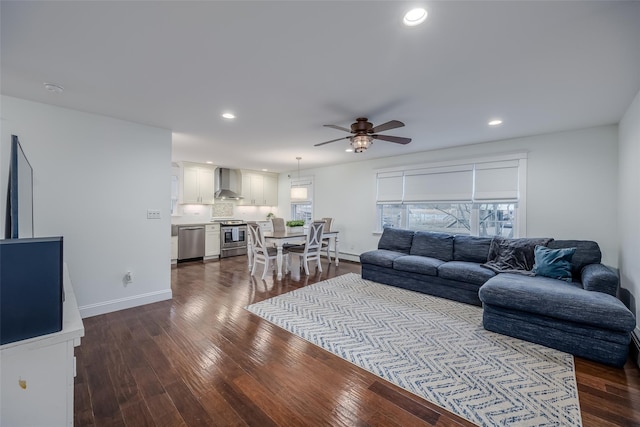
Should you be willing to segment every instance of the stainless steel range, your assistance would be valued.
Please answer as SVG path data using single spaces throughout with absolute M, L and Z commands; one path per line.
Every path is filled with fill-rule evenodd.
M 221 238 L 221 258 L 248 254 L 247 253 L 247 249 L 248 231 L 246 222 L 239 220 L 223 220 L 218 221 L 221 225 L 221 230 L 220 234 Z

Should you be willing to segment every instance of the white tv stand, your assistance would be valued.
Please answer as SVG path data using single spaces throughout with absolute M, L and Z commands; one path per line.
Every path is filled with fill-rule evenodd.
M 63 306 L 63 327 L 61 331 L 0 346 L 0 425 L 16 427 L 25 426 L 73 426 L 74 416 L 74 389 L 75 365 L 74 348 L 80 345 L 81 338 L 84 334 L 84 329 L 66 264 L 64 264 L 64 281 L 65 300 Z

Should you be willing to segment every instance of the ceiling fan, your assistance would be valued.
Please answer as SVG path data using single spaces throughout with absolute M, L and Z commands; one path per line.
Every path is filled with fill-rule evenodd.
M 355 123 L 351 124 L 351 129 L 335 125 L 323 125 L 329 127 L 351 133 L 353 135 L 335 139 L 313 145 L 319 146 L 345 139 L 349 139 L 351 145 L 356 153 L 364 152 L 372 143 L 373 139 L 377 139 L 400 144 L 407 144 L 411 142 L 411 138 L 383 135 L 377 134 L 380 132 L 405 126 L 402 122 L 395 120 L 390 121 L 374 127 L 372 123 L 369 122 L 367 118 L 357 118 Z

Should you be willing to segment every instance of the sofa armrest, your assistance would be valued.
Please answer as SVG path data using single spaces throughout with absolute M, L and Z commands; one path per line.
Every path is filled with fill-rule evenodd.
M 613 296 L 617 296 L 617 293 L 619 281 L 617 275 L 611 270 L 602 264 L 589 264 L 582 269 L 581 274 L 581 279 L 584 290 L 595 291 L 605 293 Z

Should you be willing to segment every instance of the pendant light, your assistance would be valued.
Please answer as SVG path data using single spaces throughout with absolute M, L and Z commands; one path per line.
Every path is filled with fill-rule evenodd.
M 307 188 L 305 187 L 299 187 L 301 186 L 296 187 L 292 186 L 291 189 L 290 195 L 291 199 L 296 200 L 306 200 L 308 195 L 307 192 Z M 296 157 L 298 164 L 298 181 L 300 178 L 300 163 L 301 157 Z

